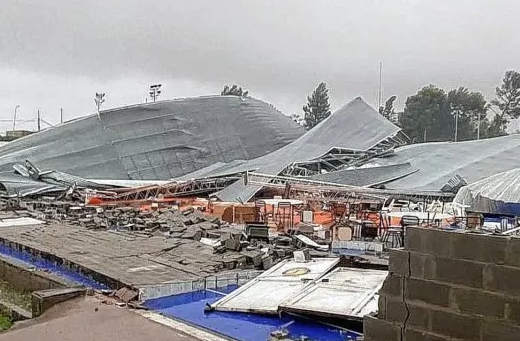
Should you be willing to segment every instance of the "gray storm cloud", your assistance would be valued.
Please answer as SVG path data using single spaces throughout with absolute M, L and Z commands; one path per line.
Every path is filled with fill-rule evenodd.
M 519 67 L 520 38 L 517 34 L 517 19 L 520 15 L 520 1 L 508 1 L 415 1 L 343 1 L 260 0 L 238 1 L 190 0 L 182 1 L 160 0 L 139 1 L 131 0 L 60 0 L 33 1 L 19 0 L 0 0 L 0 69 L 75 79 L 85 77 L 99 83 L 127 79 L 187 79 L 195 82 L 221 84 L 236 82 L 269 99 L 286 101 L 276 104 L 287 111 L 300 111 L 306 95 L 322 79 L 329 83 L 336 106 L 360 94 L 373 104 L 377 91 L 379 62 L 384 61 L 385 94 L 397 94 L 401 101 L 420 87 L 429 83 L 445 86 L 466 85 L 491 96 L 505 69 Z M 6 79 L 11 83 L 17 79 Z

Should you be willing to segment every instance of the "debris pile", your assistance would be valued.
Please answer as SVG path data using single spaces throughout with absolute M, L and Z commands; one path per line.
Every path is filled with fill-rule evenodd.
M 184 266 L 206 263 L 211 260 L 211 272 L 226 270 L 251 268 L 260 269 L 268 269 L 281 260 L 292 257 L 294 251 L 306 247 L 296 236 L 270 235 L 268 226 L 260 223 L 250 223 L 243 226 L 232 226 L 215 217 L 204 214 L 202 211 L 192 208 L 181 210 L 175 206 L 147 210 L 126 206 L 116 206 L 96 207 L 78 204 L 70 201 L 10 199 L 2 204 L 17 216 L 32 217 L 49 223 L 76 226 L 89 230 L 112 231 L 142 238 L 163 237 L 172 242 L 171 250 L 163 250 L 159 256 L 166 264 L 178 263 Z

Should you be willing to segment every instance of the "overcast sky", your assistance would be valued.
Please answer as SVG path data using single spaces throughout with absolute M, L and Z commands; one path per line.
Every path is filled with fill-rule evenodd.
M 331 87 L 332 107 L 337 108 L 358 95 L 374 106 L 377 101 L 379 62 L 384 64 L 384 97 L 397 94 L 399 106 L 422 86 L 431 83 L 447 88 L 461 85 L 483 92 L 490 100 L 506 69 L 520 69 L 520 36 L 518 32 L 520 0 L 438 0 L 434 1 L 304 0 L 146 0 L 0 0 L 0 132 L 11 128 L 14 106 L 20 104 L 19 119 L 33 120 L 39 108 L 43 118 L 52 123 L 59 122 L 59 109 L 63 107 L 66 120 L 94 111 L 93 95 L 96 91 L 108 93 L 107 107 L 144 102 L 149 84 L 163 83 L 163 99 L 219 93 L 224 84 L 237 83 L 247 88 L 253 96 L 272 103 L 286 114 L 299 113 L 308 93 L 322 80 Z M 20 122 L 18 127 L 35 128 L 36 122 Z

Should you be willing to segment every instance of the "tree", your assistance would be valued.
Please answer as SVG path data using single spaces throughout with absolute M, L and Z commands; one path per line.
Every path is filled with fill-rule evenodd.
M 470 92 L 467 88 L 463 87 L 446 92 L 440 88 L 430 85 L 419 90 L 417 94 L 409 97 L 406 102 L 404 111 L 400 116 L 399 124 L 407 135 L 417 142 L 438 141 L 459 141 L 494 136 L 488 130 L 493 124 L 488 121 L 487 114 L 488 104 L 481 92 Z
M 470 92 L 466 87 L 461 87 L 450 91 L 447 96 L 451 111 L 452 116 L 457 120 L 457 141 L 479 138 L 486 135 L 482 129 L 482 122 L 485 121 L 488 107 L 487 103 L 482 93 L 476 92 Z
M 404 110 L 399 119 L 399 124 L 403 130 L 412 140 L 417 142 L 438 141 L 445 141 L 450 139 L 453 135 L 454 122 L 451 116 L 450 105 L 446 93 L 441 89 L 433 85 L 425 86 L 415 94 L 407 98 Z
M 227 85 L 225 85 L 221 93 L 222 96 L 234 96 L 245 97 L 249 97 L 249 93 L 248 91 L 243 89 L 237 85 L 232 85 L 231 87 Z
M 305 124 L 306 129 L 311 129 L 323 120 L 330 116 L 331 113 L 330 108 L 328 90 L 325 82 L 321 82 L 311 95 L 307 96 L 307 104 L 303 107 Z
M 394 103 L 397 98 L 397 96 L 393 95 L 395 96 L 391 96 L 385 103 L 385 106 L 383 107 L 382 105 L 379 109 L 379 113 L 383 116 L 388 119 L 394 114 Z
M 505 72 L 502 84 L 496 88 L 496 98 L 492 102 L 493 105 L 497 106 L 501 113 L 497 113 L 492 122 L 490 127 L 495 135 L 504 135 L 507 127 L 510 120 L 520 118 L 520 73 L 514 70 L 510 70 Z

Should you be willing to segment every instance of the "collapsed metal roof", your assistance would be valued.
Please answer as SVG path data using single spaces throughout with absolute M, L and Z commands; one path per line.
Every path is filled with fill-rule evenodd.
M 221 166 L 216 168 L 212 167 L 204 174 L 197 173 L 197 176 L 213 176 L 223 174 L 244 172 L 248 170 L 256 170 L 260 173 L 276 175 L 291 164 L 318 159 L 334 149 L 345 149 L 362 152 L 370 149 L 386 139 L 399 133 L 400 129 L 382 116 L 360 98 L 358 97 L 341 108 L 297 140 L 267 155 L 239 164 Z M 240 200 L 247 201 L 262 187 L 257 185 L 246 185 L 241 182 L 236 182 L 215 195 L 223 201 L 233 201 Z
M 407 162 L 420 170 L 410 175 L 387 184 L 386 188 L 401 189 L 434 190 L 439 190 L 454 177 L 458 175 L 469 183 L 475 182 L 498 173 L 514 169 L 519 166 L 520 154 L 520 134 L 495 138 L 461 142 L 444 142 L 415 144 L 397 148 L 391 157 L 370 160 L 383 166 Z
M 303 128 L 268 104 L 257 99 L 232 96 L 211 96 L 171 100 L 107 110 L 95 115 L 86 116 L 0 146 L 0 172 L 12 172 L 13 165 L 28 159 L 45 169 L 51 169 L 86 178 L 104 179 L 165 180 L 181 176 L 219 162 L 230 162 L 234 160 L 256 158 L 278 149 L 300 137 L 304 132 Z
M 454 199 L 454 203 L 465 206 L 469 211 L 473 211 L 485 213 L 508 213 L 513 207 L 516 214 L 518 211 L 518 204 L 520 204 L 520 167 L 509 171 L 499 173 L 492 176 L 470 184 L 461 188 L 458 192 Z M 515 206 L 510 206 L 510 204 L 515 204 Z
M 419 170 L 408 163 L 400 164 L 386 166 L 372 167 L 364 167 L 353 169 L 349 169 L 323 174 L 312 176 L 311 179 L 321 181 L 346 185 L 359 186 L 373 186 L 380 185 L 405 177 L 418 171 Z

